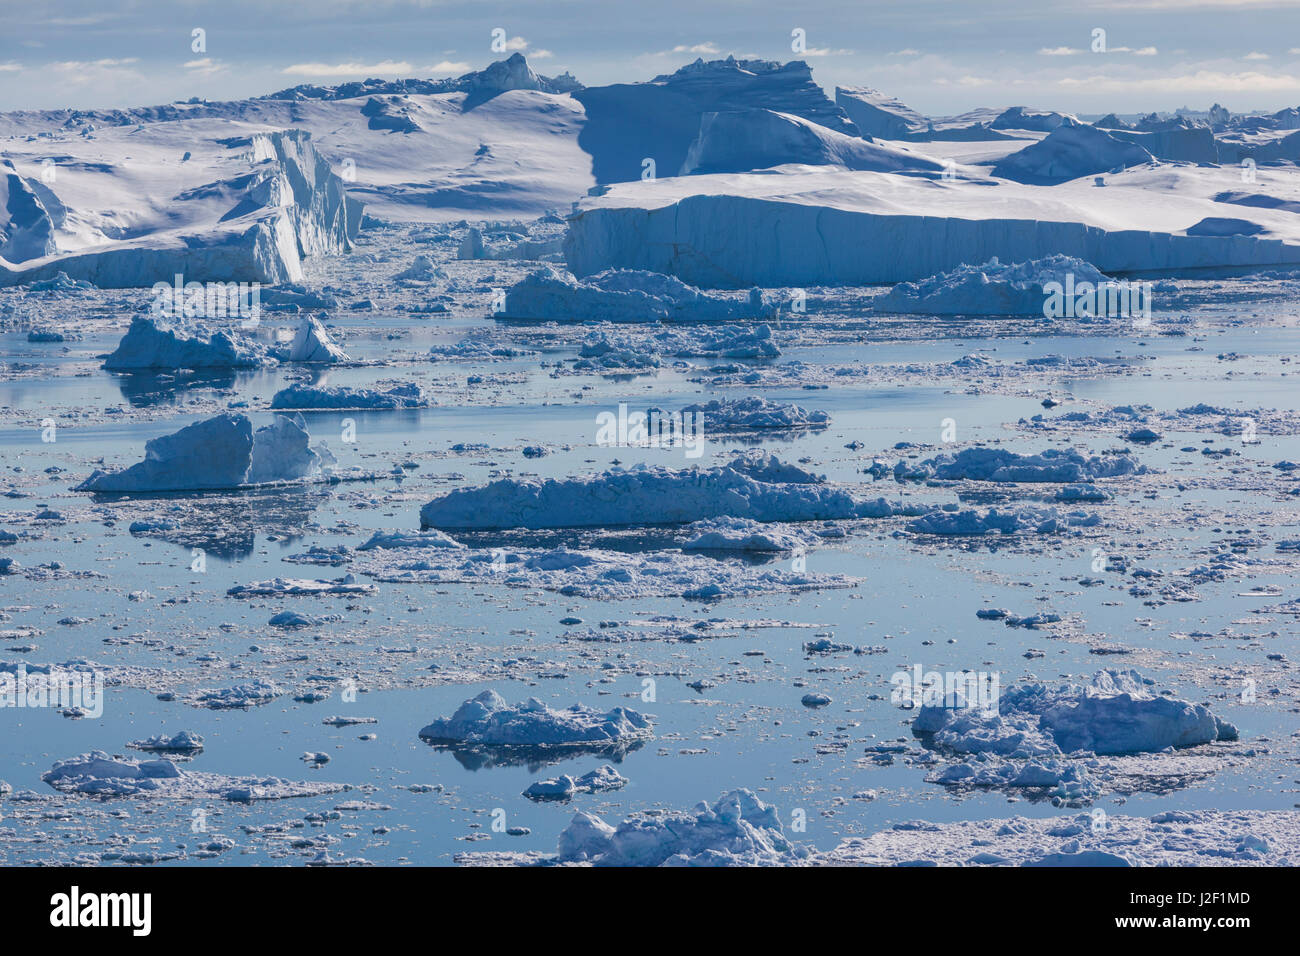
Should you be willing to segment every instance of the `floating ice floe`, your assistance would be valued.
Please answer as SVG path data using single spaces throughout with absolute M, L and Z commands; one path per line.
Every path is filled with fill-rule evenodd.
M 195 702 L 210 709 L 218 710 L 227 709 L 246 709 L 267 703 L 284 693 L 282 689 L 272 682 L 261 680 L 255 680 L 248 683 L 212 690 L 200 690 L 194 697 Z
M 895 477 L 901 480 L 908 479 L 967 480 L 1012 483 L 1084 483 L 1100 479 L 1146 474 L 1147 468 L 1125 453 L 1086 457 L 1072 449 L 1049 449 L 1037 454 L 1024 455 L 1002 449 L 975 447 L 963 450 L 955 455 L 946 453 L 918 464 L 902 461 L 895 468 Z
M 372 585 L 357 582 L 355 575 L 349 574 L 334 580 L 297 579 L 278 577 L 269 581 L 264 581 L 231 587 L 227 592 L 228 596 L 239 598 L 296 596 L 339 596 L 368 595 L 377 593 L 377 589 Z
M 195 330 L 191 331 L 171 327 L 154 317 L 137 315 L 115 350 L 104 362 L 105 370 L 119 372 L 156 372 L 160 371 L 259 368 L 276 363 L 262 346 L 236 332 Z
M 439 718 L 419 731 L 419 736 L 432 743 L 457 748 L 510 748 L 607 752 L 625 750 L 630 744 L 639 744 L 653 737 L 653 724 L 648 717 L 619 706 L 603 713 L 577 703 L 563 710 L 554 710 L 535 697 L 512 706 L 490 688 L 462 704 L 450 718 Z
M 562 546 L 554 548 L 476 550 L 439 548 L 422 550 L 415 558 L 398 548 L 372 551 L 369 560 L 354 562 L 353 570 L 382 582 L 400 584 L 441 584 L 464 583 L 547 590 L 565 595 L 612 601 L 657 597 L 674 597 L 705 601 L 767 594 L 854 587 L 859 579 L 840 574 L 795 569 L 780 564 L 757 569 L 738 561 L 721 561 L 698 554 L 673 550 L 640 553 L 598 549 L 571 550 Z
M 58 791 L 100 797 L 142 797 L 184 799 L 219 799 L 243 803 L 265 800 L 315 796 L 346 791 L 351 788 L 344 784 L 291 781 L 275 777 L 242 777 L 182 769 L 168 759 L 138 760 L 111 756 L 102 750 L 92 752 L 54 763 L 51 770 L 42 775 L 42 780 Z
M 648 333 L 637 330 L 600 331 L 587 339 L 580 347 L 579 358 L 574 365 L 574 370 L 608 370 L 612 371 L 656 368 L 663 364 L 665 357 L 685 358 L 706 357 L 758 360 L 777 358 L 781 353 L 773 338 L 770 326 L 764 324 L 755 327 L 683 328 L 666 329 Z
M 530 784 L 522 794 L 535 801 L 567 800 L 580 793 L 597 793 L 615 791 L 626 785 L 628 781 L 613 767 L 607 764 L 576 778 L 568 775 L 562 775 Z
M 1033 788 L 1047 790 L 1067 799 L 1085 799 L 1097 793 L 1105 776 L 1116 771 L 1088 758 L 1145 754 L 1236 740 L 1239 732 L 1204 706 L 1152 692 L 1154 682 L 1133 671 L 1102 670 L 1086 685 L 1021 684 L 1001 691 L 991 706 L 966 701 L 967 687 L 957 686 L 934 692 L 940 699 L 923 703 L 911 727 L 936 752 L 970 758 L 947 766 L 931 779 L 945 785 Z
M 445 529 L 554 528 L 682 523 L 726 516 L 749 518 L 758 521 L 808 521 L 857 517 L 864 507 L 844 490 L 803 482 L 758 480 L 730 465 L 704 470 L 693 469 L 681 471 L 640 465 L 632 469 L 561 479 L 505 478 L 480 488 L 454 490 L 421 508 L 421 526 Z
M 805 409 L 797 404 L 776 402 L 757 396 L 748 396 L 741 399 L 720 399 L 689 405 L 681 409 L 682 417 L 693 415 L 695 421 L 701 422 L 704 430 L 748 431 L 753 430 L 789 430 L 826 427 L 831 417 L 824 411 Z
M 462 864 L 489 863 L 513 863 L 519 865 L 553 865 L 557 863 L 597 866 L 748 866 L 799 865 L 808 862 L 813 851 L 786 838 L 776 807 L 765 804 L 748 789 L 739 789 L 724 794 L 711 806 L 703 801 L 692 811 L 667 813 L 648 818 L 627 819 L 613 827 L 593 814 L 578 812 L 558 838 L 556 856 L 533 854 L 463 854 L 456 859 Z
M 730 517 L 723 517 L 693 523 L 684 530 L 691 536 L 682 545 L 683 550 L 711 550 L 777 552 L 793 551 L 803 545 L 804 539 L 800 536 L 768 529 L 760 523 L 749 519 Z
M 204 749 L 203 737 L 193 731 L 183 730 L 171 736 L 160 735 L 132 742 L 127 745 L 133 749 L 155 752 L 190 754 L 200 751 Z
M 310 437 L 301 416 L 275 416 L 272 423 L 255 431 L 247 415 L 225 413 L 190 425 L 172 434 L 147 441 L 144 461 L 113 474 L 97 470 L 74 490 L 103 493 L 160 492 L 240 489 L 275 483 L 326 480 L 324 468 L 334 460 L 324 446 L 309 447 Z
M 954 511 L 936 510 L 923 515 L 908 523 L 907 530 L 917 534 L 957 536 L 978 536 L 997 533 L 1005 535 L 1061 533 L 1076 527 L 1093 527 L 1100 523 L 1098 515 L 1081 512 L 1062 513 L 1050 508 L 1021 508 L 1008 511 L 993 508 L 986 511 L 967 509 Z
M 1300 863 L 1300 811 L 1164 811 L 1146 818 L 1093 811 L 1063 817 L 1054 815 L 1039 819 L 1023 817 L 943 823 L 902 823 L 869 836 L 844 839 L 835 849 L 812 860 L 816 866 L 897 866 L 901 865 L 1090 867 L 1105 866 L 1294 866 Z
M 697 322 L 761 319 L 775 312 L 774 308 L 764 304 L 759 289 L 752 289 L 747 299 L 707 294 L 673 277 L 652 272 L 633 270 L 609 270 L 579 281 L 569 274 L 553 269 L 540 269 L 507 290 L 501 317 L 544 321 L 677 322 Z
M 961 265 L 952 270 L 920 281 L 900 283 L 888 292 L 872 301 L 872 308 L 878 312 L 945 315 L 1026 316 L 1044 316 L 1049 296 L 1043 286 L 1053 282 L 1064 284 L 1072 274 L 1076 289 L 1082 283 L 1092 283 L 1094 288 L 1110 280 L 1090 264 L 1069 256 L 1055 255 L 1019 263 L 1002 263 L 995 257 L 981 265 Z
M 304 385 L 294 385 L 277 392 L 271 400 L 271 409 L 330 410 L 373 410 L 419 408 L 428 407 L 431 403 L 423 394 L 419 386 L 414 383 L 400 383 L 375 388 L 315 387 Z
M 377 531 L 365 542 L 358 547 L 357 551 L 367 551 L 377 549 L 435 548 L 459 549 L 465 546 L 437 529 L 427 529 L 419 532 L 395 531 Z

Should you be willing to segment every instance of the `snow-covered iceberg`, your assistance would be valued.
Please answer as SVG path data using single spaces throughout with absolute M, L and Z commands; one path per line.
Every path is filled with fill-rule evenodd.
M 351 410 L 355 409 L 370 410 L 419 408 L 427 407 L 430 403 L 416 383 L 405 382 L 373 388 L 328 387 L 295 385 L 281 390 L 273 396 L 270 408 L 278 410 L 300 409 L 305 410 Z
M 286 360 L 291 362 L 309 364 L 336 364 L 350 361 L 348 355 L 332 341 L 319 319 L 309 315 L 302 318 L 293 340 L 287 351 Z
M 261 345 L 233 330 L 206 331 L 202 329 L 187 330 L 170 326 L 156 317 L 137 315 L 114 351 L 105 359 L 104 368 L 109 371 L 124 372 L 155 372 L 159 371 L 255 368 L 275 363 Z
M 727 516 L 750 518 L 756 521 L 810 521 L 853 517 L 859 514 L 859 503 L 847 492 L 825 485 L 757 480 L 729 465 L 716 468 L 679 470 L 644 466 L 564 479 L 504 478 L 480 488 L 457 489 L 426 504 L 421 510 L 421 527 L 453 529 L 594 527 L 681 523 Z
M 490 688 L 462 704 L 451 717 L 437 719 L 422 729 L 418 735 L 431 743 L 463 748 L 515 748 L 609 752 L 610 748 L 623 748 L 653 738 L 653 724 L 649 718 L 620 706 L 603 713 L 579 704 L 561 710 L 553 709 L 534 697 L 512 706 Z
M 937 175 L 946 169 L 941 161 L 895 146 L 887 145 L 828 129 L 802 117 L 765 109 L 707 113 L 702 118 L 698 138 L 691 146 L 681 171 L 681 175 L 742 172 L 790 164 L 825 165 L 841 166 L 847 169 Z
M 1094 289 L 1110 280 L 1090 264 L 1072 257 L 1057 255 L 1021 263 L 1001 263 L 996 257 L 980 265 L 962 265 L 953 270 L 915 282 L 902 282 L 872 302 L 873 309 L 880 312 L 944 315 L 972 315 L 1045 316 L 1048 312 L 1048 292 L 1044 287 L 1051 283 L 1061 283 L 1063 293 L 1067 280 L 1073 288 L 1080 288 L 1082 283 L 1090 283 Z
M 57 791 L 100 797 L 141 797 L 183 799 L 220 799 L 242 803 L 265 800 L 305 797 L 341 792 L 350 789 L 347 785 L 318 782 L 296 782 L 274 777 L 232 776 L 183 769 L 169 759 L 139 760 L 112 756 L 102 750 L 56 762 L 41 779 Z
M 932 478 L 940 480 L 966 480 L 1017 483 L 1053 483 L 1072 484 L 1110 478 L 1146 474 L 1147 468 L 1130 455 L 1113 453 L 1086 457 L 1074 449 L 1047 449 L 1040 453 L 1026 455 L 1003 449 L 978 446 L 965 449 L 955 454 L 945 453 L 918 464 L 901 462 L 895 467 L 896 478 Z

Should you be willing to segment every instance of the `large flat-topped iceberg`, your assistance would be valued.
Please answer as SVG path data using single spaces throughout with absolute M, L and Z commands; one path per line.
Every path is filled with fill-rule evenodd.
M 890 173 L 793 166 L 774 171 L 669 178 L 611 186 L 604 195 L 583 200 L 564 244 L 569 269 L 580 278 L 613 267 L 668 273 L 701 287 L 855 285 L 917 280 L 972 262 L 1022 262 L 1058 253 L 1082 259 L 1107 274 L 1189 274 L 1300 265 L 1300 219 L 1285 210 L 1219 202 L 1226 178 L 1220 169 L 1160 165 L 1105 176 L 1103 188 L 1086 178 L 1048 187 L 999 180 L 927 179 Z M 1300 170 L 1279 167 L 1254 187 L 1261 193 L 1281 196 L 1300 187 Z M 1208 230 L 1205 221 L 1249 224 L 1238 228 Z

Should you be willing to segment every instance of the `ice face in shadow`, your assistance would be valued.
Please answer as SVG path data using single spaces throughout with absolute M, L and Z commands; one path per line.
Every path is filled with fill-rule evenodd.
M 235 489 L 273 483 L 321 479 L 326 458 L 309 446 L 309 436 L 301 416 L 276 416 L 273 423 L 254 432 L 251 421 L 244 415 L 224 414 L 192 424 L 177 432 L 147 441 L 144 460 L 120 472 L 108 473 L 98 470 L 74 489 L 99 493 L 166 492 Z
M 992 176 L 1028 184 L 1049 185 L 1099 173 L 1104 173 L 1156 161 L 1151 153 L 1135 143 L 1122 141 L 1097 128 L 1068 121 L 1055 129 L 1045 138 L 1006 158 L 993 169 Z
M 743 111 L 708 113 L 702 117 L 699 135 L 689 150 L 681 171 L 681 175 L 742 172 L 791 164 L 842 166 L 847 169 L 937 175 L 946 169 L 941 161 L 898 147 L 881 144 L 828 129 L 801 117 L 765 109 L 752 109 Z

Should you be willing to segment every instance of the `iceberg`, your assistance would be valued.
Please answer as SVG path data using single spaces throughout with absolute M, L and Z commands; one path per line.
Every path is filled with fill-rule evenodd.
M 1129 167 L 1155 162 L 1153 155 L 1135 143 L 1126 142 L 1092 126 L 1071 122 L 1058 126 L 1046 137 L 1005 158 L 992 169 L 993 176 L 1018 182 L 1045 185 L 1055 184 L 1099 173 L 1117 172 Z
M 197 329 L 190 331 L 169 326 L 155 317 L 136 315 L 114 352 L 105 359 L 104 368 L 109 371 L 128 372 L 254 368 L 276 364 L 259 344 L 242 336 L 224 330 L 208 331 Z
M 863 87 L 837 87 L 835 91 L 835 102 L 855 125 L 863 136 L 891 140 L 905 140 L 926 130 L 930 124 L 925 118 L 895 98 L 874 89 Z
M 319 319 L 313 316 L 303 316 L 285 359 L 290 362 L 310 364 L 331 364 L 349 362 L 349 357 L 343 350 L 333 343 Z
M 102 750 L 56 762 L 50 770 L 42 774 L 42 780 L 59 792 L 101 797 L 137 797 L 187 799 L 220 799 L 242 803 L 264 800 L 316 796 L 350 790 L 348 785 L 316 782 L 295 782 L 275 777 L 231 776 L 214 773 L 183 770 L 169 759 L 139 760 L 111 756 Z
M 588 748 L 646 740 L 653 736 L 653 725 L 649 719 L 636 712 L 620 707 L 601 712 L 576 704 L 562 710 L 553 710 L 534 697 L 517 705 L 510 705 L 496 692 L 489 689 L 462 704 L 450 718 L 439 718 L 419 731 L 420 737 L 433 743 L 496 747 L 551 748 Z
M 112 494 L 220 490 L 237 489 L 272 483 L 323 480 L 328 452 L 309 447 L 309 437 L 302 416 L 276 416 L 271 424 L 254 431 L 247 415 L 226 413 L 194 423 L 174 433 L 147 441 L 144 460 L 122 471 L 110 473 L 97 470 L 73 490 Z
M 273 396 L 270 407 L 274 410 L 296 409 L 307 410 L 380 410 L 421 408 L 428 407 L 430 402 L 415 383 L 406 382 L 377 388 L 319 387 L 296 385 L 283 389 Z
M 540 321 L 601 321 L 635 323 L 670 322 L 703 322 L 761 318 L 774 314 L 774 308 L 765 306 L 757 289 L 745 300 L 707 294 L 671 276 L 636 270 L 609 270 L 580 281 L 558 270 L 544 267 L 507 289 L 504 307 L 498 317 Z
M 1094 288 L 1111 280 L 1090 264 L 1069 256 L 1057 255 L 1021 263 L 1001 263 L 996 257 L 981 265 L 962 265 L 951 271 L 916 282 L 902 282 L 872 302 L 872 308 L 878 312 L 939 315 L 1046 316 L 1048 297 L 1043 286 L 1053 282 L 1065 284 L 1067 275 L 1073 275 L 1075 283 L 1092 283 Z
M 845 491 L 821 485 L 757 480 L 729 465 L 705 470 L 692 469 L 680 471 L 641 465 L 629 470 L 611 470 L 600 474 L 560 479 L 504 478 L 480 488 L 457 489 L 424 505 L 420 514 L 422 528 L 458 529 L 551 528 L 672 524 L 729 516 L 762 521 L 809 521 L 856 517 L 859 503 Z
M 937 175 L 946 169 L 941 161 L 915 153 L 905 148 L 887 145 L 828 129 L 802 117 L 765 109 L 752 109 L 741 111 L 706 113 L 702 118 L 698 137 L 689 149 L 680 175 L 742 172 L 792 164 L 840 166 L 847 169 Z
M 1070 484 L 1085 483 L 1100 479 L 1146 474 L 1147 469 L 1129 454 L 1113 454 L 1086 457 L 1074 449 L 1047 449 L 1040 453 L 1025 455 L 1003 449 L 972 447 L 955 454 L 945 453 L 917 464 L 899 462 L 895 469 L 895 477 L 984 481 L 1014 483 L 1055 483 Z

